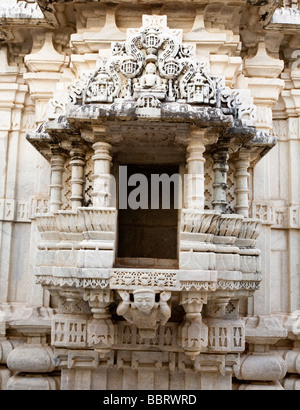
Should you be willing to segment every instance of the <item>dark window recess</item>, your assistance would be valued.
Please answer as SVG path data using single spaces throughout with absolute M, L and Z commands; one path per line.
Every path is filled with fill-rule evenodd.
M 162 185 L 160 182 L 159 197 L 159 209 L 151 209 L 151 175 L 156 174 L 166 174 L 170 177 L 179 173 L 179 166 L 170 165 L 127 165 L 127 171 L 128 179 L 135 174 L 141 174 L 146 176 L 148 183 L 148 209 L 141 209 L 133 210 L 128 208 L 127 210 L 119 209 L 119 229 L 118 258 L 142 258 L 161 259 L 176 260 L 178 256 L 177 244 L 178 236 L 178 209 L 175 209 L 175 192 L 178 193 L 175 188 L 174 183 L 170 183 L 170 209 L 162 209 Z M 128 197 L 133 190 L 137 187 L 128 187 Z

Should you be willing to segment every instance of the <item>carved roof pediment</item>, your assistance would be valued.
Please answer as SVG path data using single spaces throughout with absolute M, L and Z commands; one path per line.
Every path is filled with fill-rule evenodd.
M 234 151 L 240 146 L 251 141 L 256 134 L 256 109 L 249 89 L 232 89 L 226 86 L 224 77 L 211 74 L 209 63 L 197 59 L 193 47 L 182 42 L 182 30 L 168 29 L 166 16 L 147 15 L 143 17 L 143 26 L 138 29 L 128 29 L 126 42 L 113 43 L 111 55 L 107 60 L 99 60 L 97 69 L 84 74 L 68 87 L 67 101 L 52 99 L 50 103 L 51 113 L 50 122 L 46 122 L 43 133 L 38 131 L 27 135 L 28 140 L 37 147 L 39 138 L 45 142 L 44 134 L 48 133 L 58 141 L 66 141 L 72 133 L 79 135 L 88 143 L 92 143 L 95 138 L 94 127 L 104 126 L 109 130 L 111 124 L 117 124 L 122 130 L 122 123 L 133 124 L 139 127 L 146 127 L 149 122 L 158 130 L 160 126 L 173 126 L 176 130 L 179 125 L 194 125 L 212 130 L 229 143 L 232 141 Z M 115 137 L 108 132 L 102 135 L 115 141 Z M 130 140 L 127 133 L 123 139 Z M 150 140 L 146 134 L 145 141 Z
M 196 60 L 193 47 L 182 42 L 182 30 L 174 30 L 167 28 L 167 16 L 145 15 L 143 19 L 143 26 L 138 29 L 128 29 L 127 34 L 127 41 L 113 44 L 111 56 L 108 60 L 99 60 L 98 68 L 95 72 L 86 73 L 74 84 L 70 86 L 66 113 L 67 117 L 76 121 L 89 118 L 115 119 L 118 117 L 132 120 L 139 118 L 165 119 L 169 116 L 170 120 L 206 122 L 206 118 L 219 118 L 219 122 L 233 124 L 237 119 L 247 127 L 255 126 L 255 107 L 249 93 L 241 90 L 232 90 L 225 86 L 225 79 L 220 76 L 214 76 L 209 73 L 209 64 L 205 61 Z

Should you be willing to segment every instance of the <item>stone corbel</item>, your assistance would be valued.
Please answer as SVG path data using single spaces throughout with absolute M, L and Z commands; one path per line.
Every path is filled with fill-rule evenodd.
M 284 67 L 284 61 L 269 56 L 267 52 L 266 47 L 265 41 L 259 41 L 257 48 L 257 52 L 255 56 L 251 58 L 245 59 L 244 65 L 247 73 L 250 77 L 261 77 L 274 78 L 278 78 Z
M 272 130 L 272 109 L 278 101 L 279 95 L 284 86 L 284 81 L 278 78 L 284 67 L 284 63 L 282 60 L 273 58 L 268 55 L 264 39 L 260 39 L 257 50 L 257 54 L 251 58 L 245 59 L 244 64 L 245 71 L 249 77 L 247 80 L 254 102 L 257 107 L 257 117 L 256 126 L 257 130 L 265 131 L 270 133 Z
M 282 96 L 285 104 L 287 114 L 291 117 L 298 117 L 300 114 L 300 90 L 298 89 L 287 89 L 289 90 L 284 89 L 282 92 Z
M 35 103 L 36 109 L 36 119 L 39 124 L 47 119 L 48 104 L 53 95 L 57 84 L 61 78 L 61 71 L 68 63 L 68 57 L 58 53 L 55 49 L 53 43 L 53 32 L 45 32 L 45 41 L 43 46 L 38 52 L 30 54 L 25 57 L 25 63 L 29 70 L 29 72 L 24 74 L 24 79 L 29 83 L 31 97 Z
M 292 68 L 291 74 L 291 78 L 295 89 L 299 89 L 300 87 L 300 70 L 298 69 L 293 70 Z M 296 61 L 299 61 L 299 57 L 298 60 Z
M 74 289 L 58 289 L 60 290 L 55 289 L 50 289 L 51 296 L 58 296 L 58 310 L 59 314 L 66 315 L 86 315 L 90 314 L 90 310 L 86 302 L 83 298 L 83 293 Z M 57 314 L 54 319 L 58 317 Z
M 58 53 L 55 49 L 53 43 L 53 38 L 54 34 L 51 30 L 45 33 L 45 38 L 44 43 L 42 47 L 38 52 L 27 55 L 25 59 L 26 64 L 30 71 L 35 73 L 42 72 L 55 72 L 59 73 L 67 61 L 66 57 Z
M 106 45 L 108 50 L 110 50 L 111 43 L 117 41 L 124 41 L 126 37 L 124 33 L 119 30 L 116 24 L 116 5 L 111 3 L 111 5 L 105 5 L 106 9 L 106 19 L 104 27 L 96 32 L 91 32 L 87 27 L 85 31 L 78 33 L 72 34 L 70 42 L 72 47 L 77 54 L 75 54 L 76 60 L 72 56 L 72 62 L 75 61 L 75 67 L 77 68 L 78 63 L 77 63 L 80 56 L 84 55 L 90 57 L 92 54 L 89 53 L 95 53 L 102 49 L 102 56 L 108 57 L 109 56 L 104 54 L 106 47 L 103 45 Z M 95 18 L 95 13 L 91 7 L 90 14 L 89 16 L 86 11 L 82 17 L 81 15 L 82 21 L 86 20 L 90 17 Z M 88 20 L 83 23 L 88 25 Z
M 186 315 L 184 321 L 179 328 L 179 343 L 183 348 L 186 354 L 193 360 L 201 353 L 202 348 L 208 346 L 208 327 L 203 324 L 201 312 L 202 312 L 203 305 L 207 303 L 207 295 L 204 293 L 193 291 L 187 292 L 185 291 L 181 293 L 181 298 L 180 303 L 184 308 Z
M 156 331 L 159 325 L 165 325 L 171 316 L 171 309 L 168 302 L 171 297 L 171 292 L 163 292 L 159 294 L 159 302 L 156 302 L 156 295 L 155 291 L 149 288 L 143 288 L 133 291 L 132 295 L 127 291 L 119 291 L 119 294 L 122 300 L 117 309 L 117 314 L 124 317 L 129 323 L 134 324 L 138 327 L 141 338 L 146 339 L 153 339 L 156 335 Z
M 226 86 L 232 87 L 235 81 L 238 74 L 241 70 L 242 65 L 242 61 L 241 57 L 234 56 L 234 57 L 226 55 L 220 55 L 210 54 L 210 63 L 211 71 L 212 75 L 225 76 Z
M 245 319 L 246 323 L 246 341 L 251 344 L 258 345 L 272 345 L 276 344 L 279 340 L 287 338 L 287 331 L 279 322 L 277 318 L 270 316 L 260 316 L 258 317 L 250 317 Z
M 219 319 L 224 319 L 226 314 L 226 311 L 230 301 L 230 297 L 218 297 L 209 301 L 206 308 L 206 315 L 209 317 Z M 231 309 L 236 310 L 236 308 L 233 304 Z
M 111 314 L 109 310 L 109 306 L 113 301 L 113 296 L 110 289 L 104 289 L 104 290 L 91 291 L 84 291 L 84 300 L 88 302 L 93 314 L 94 319 L 88 322 L 87 331 L 87 338 L 88 346 L 93 348 L 102 355 L 104 355 L 110 351 L 112 347 L 116 342 L 116 328 L 111 318 Z

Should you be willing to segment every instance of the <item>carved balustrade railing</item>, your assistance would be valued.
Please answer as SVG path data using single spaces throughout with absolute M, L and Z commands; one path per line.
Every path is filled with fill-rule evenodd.
M 100 244 L 105 247 L 105 241 L 113 240 L 117 227 L 117 212 L 115 208 L 78 208 L 78 211 L 59 211 L 53 214 L 41 214 L 36 216 L 38 227 L 42 240 L 39 245 L 39 249 L 79 249 L 87 247 L 89 242 L 95 242 L 100 241 Z M 223 243 L 238 244 L 238 246 L 246 246 L 254 247 L 260 232 L 261 225 L 261 221 L 257 219 L 245 218 L 243 216 L 232 214 L 222 214 L 212 211 L 206 211 L 190 210 L 184 209 L 181 213 L 181 240 L 187 239 L 197 242 Z
M 203 211 L 184 209 L 181 213 L 181 233 L 184 238 L 189 238 L 191 241 L 194 236 L 194 240 L 206 242 L 219 242 L 218 238 L 233 238 L 232 243 L 239 243 L 240 245 L 251 246 L 255 246 L 261 227 L 261 221 L 257 219 L 245 218 L 241 215 L 229 214 L 222 214 L 212 211 Z
M 59 211 L 52 214 L 41 214 L 36 216 L 38 228 L 42 240 L 39 244 L 39 249 L 79 249 L 100 247 L 104 249 L 111 249 L 111 245 L 108 245 L 108 242 L 113 241 L 116 230 L 116 224 L 117 212 L 115 208 L 78 208 L 78 211 Z

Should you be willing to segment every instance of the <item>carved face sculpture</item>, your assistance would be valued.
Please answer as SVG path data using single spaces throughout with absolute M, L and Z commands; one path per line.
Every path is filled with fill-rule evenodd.
M 145 69 L 147 74 L 156 74 L 156 68 L 155 64 L 151 63 L 148 63 Z
M 155 306 L 155 292 L 145 289 L 146 290 L 142 290 L 134 292 L 134 304 L 138 311 L 144 314 L 150 314 Z

